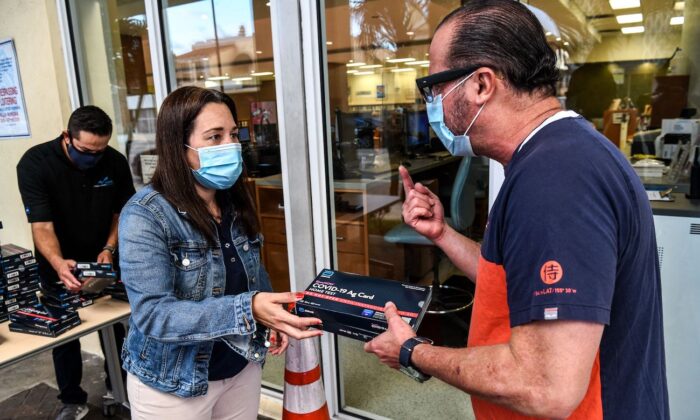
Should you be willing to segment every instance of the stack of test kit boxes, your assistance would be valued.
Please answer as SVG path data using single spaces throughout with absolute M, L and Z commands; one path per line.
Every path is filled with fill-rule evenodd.
M 31 306 L 38 302 L 37 292 L 39 289 L 40 279 L 36 260 L 33 256 L 32 251 L 12 244 L 0 245 L 0 322 L 8 319 L 8 315 L 24 307 Z
M 10 331 L 15 332 L 52 337 L 57 337 L 72 328 L 81 324 L 81 320 L 77 312 L 45 307 L 42 303 L 31 306 L 22 308 L 15 312 L 9 315 L 10 321 L 9 327 Z

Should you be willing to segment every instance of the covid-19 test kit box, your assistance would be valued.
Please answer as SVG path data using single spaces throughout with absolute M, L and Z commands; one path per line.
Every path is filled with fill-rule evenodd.
M 321 272 L 305 291 L 303 299 L 296 302 L 296 314 L 302 317 L 315 317 L 323 320 L 323 330 L 367 342 L 388 329 L 384 311 L 385 304 L 390 301 L 396 305 L 400 316 L 416 331 L 430 302 L 432 289 L 428 286 L 422 286 L 326 269 Z

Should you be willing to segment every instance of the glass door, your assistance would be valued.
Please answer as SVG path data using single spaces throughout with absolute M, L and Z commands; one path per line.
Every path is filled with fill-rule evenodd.
M 427 315 L 419 333 L 433 338 L 442 345 L 465 346 L 471 311 L 473 284 L 431 245 L 416 245 L 411 230 L 402 221 L 403 190 L 398 174 L 399 165 L 406 167 L 414 180 L 422 182 L 439 195 L 447 211 L 457 212 L 467 221 L 461 231 L 478 240 L 483 233 L 487 210 L 488 162 L 481 159 L 463 160 L 448 153 L 429 127 L 426 111 L 415 84 L 416 78 L 427 75 L 429 63 L 428 48 L 434 30 L 444 16 L 460 5 L 459 1 L 325 0 L 324 4 L 327 89 L 329 135 L 326 139 L 328 176 L 333 208 L 329 215 L 334 234 L 331 245 L 335 251 L 335 269 L 392 280 L 427 285 L 437 282 L 455 287 L 463 292 L 457 300 L 454 312 L 446 315 Z M 468 418 L 473 415 L 468 398 L 464 393 L 439 381 L 431 381 L 421 385 L 399 372 L 380 364 L 376 358 L 364 352 L 362 342 L 338 336 L 336 343 L 339 367 L 340 410 L 361 415 L 378 415 L 393 418 Z M 457 180 L 462 176 L 467 178 L 463 184 Z

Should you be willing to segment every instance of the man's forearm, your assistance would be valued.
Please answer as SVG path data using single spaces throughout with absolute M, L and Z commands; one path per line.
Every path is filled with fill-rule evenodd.
M 57 260 L 63 259 L 63 257 L 58 239 L 53 228 L 53 225 L 49 222 L 44 222 L 40 223 L 32 223 L 32 234 L 34 243 L 37 250 L 54 267 Z
M 527 415 L 550 417 L 558 409 L 549 407 L 547 393 L 551 388 L 543 376 L 528 371 L 516 358 L 508 344 L 457 349 L 424 345 L 416 346 L 411 360 L 420 370 L 462 390 L 472 395 Z
M 110 246 L 116 249 L 118 242 L 118 230 L 119 218 L 119 214 L 114 214 L 108 237 L 105 243 L 105 246 Z
M 477 269 L 480 253 L 480 244 L 457 232 L 446 224 L 445 230 L 442 236 L 435 241 L 435 245 L 439 247 L 448 257 L 452 263 L 474 282 L 476 282 L 476 277 Z

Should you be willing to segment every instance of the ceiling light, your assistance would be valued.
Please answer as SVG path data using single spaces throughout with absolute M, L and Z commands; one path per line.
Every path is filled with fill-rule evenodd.
M 552 36 L 552 32 L 547 32 L 546 31 L 545 36 Z
M 328 41 L 327 40 L 326 45 L 333 45 L 333 42 L 332 41 Z
M 363 66 L 366 64 L 363 62 L 359 62 L 355 63 L 349 63 L 345 66 L 350 67 L 356 67 Z
M 260 72 L 256 73 L 251 73 L 251 76 L 254 76 L 259 77 L 272 75 L 275 73 L 271 72 Z
M 683 11 L 685 6 L 685 1 L 676 1 L 674 4 L 674 10 L 679 11 Z
M 368 69 L 379 68 L 383 66 L 380 64 L 374 64 L 372 65 L 364 65 L 359 67 L 359 68 L 364 69 Z
M 251 77 L 237 77 L 237 78 L 230 79 L 235 82 L 240 82 L 253 80 L 253 78 Z
M 207 61 L 210 59 L 207 57 L 203 57 L 202 59 L 203 61 Z
M 405 35 L 412 36 L 415 34 L 413 31 L 409 31 L 405 33 L 407 34 Z
M 619 9 L 623 9 L 640 7 L 640 0 L 609 0 L 610 7 L 615 10 Z
M 353 74 L 358 72 L 358 70 L 347 70 L 346 73 L 349 74 Z
M 425 53 L 426 58 L 428 55 L 429 57 L 429 53 Z
M 213 77 L 208 77 L 207 80 L 211 81 L 215 81 L 226 80 L 230 78 L 227 76 L 215 76 Z
M 427 60 L 420 60 L 422 61 L 417 61 L 409 62 L 405 63 L 405 65 L 409 65 L 413 66 L 414 65 L 420 65 L 427 64 L 431 63 Z
M 400 63 L 416 61 L 414 60 L 416 59 L 409 57 L 405 58 L 401 58 L 389 59 L 385 60 L 390 63 Z
M 429 67 L 429 64 L 423 64 L 421 65 L 419 66 L 421 67 Z
M 415 69 L 411 68 L 395 68 L 397 69 L 393 69 L 390 71 L 396 73 L 401 72 L 415 72 Z
M 634 13 L 636 14 L 632 14 L 620 15 L 616 16 L 616 19 L 619 24 L 625 24 L 641 22 L 643 21 L 643 17 L 642 13 Z
M 569 46 L 571 44 L 567 41 L 565 41 L 564 44 L 565 46 Z
M 262 51 L 261 50 L 257 50 L 256 53 L 257 54 L 262 54 Z
M 353 74 L 356 76 L 363 75 L 367 75 L 374 74 L 374 72 L 372 71 L 364 71 L 362 72 L 357 72 Z
M 266 4 L 266 6 L 270 7 L 271 2 L 268 1 Z
M 640 33 L 644 32 L 644 26 L 634 26 L 632 27 L 625 27 L 621 28 L 622 33 L 625 34 L 629 34 Z
M 684 16 L 675 16 L 677 17 L 672 17 L 670 20 L 670 25 L 680 25 L 684 24 Z
M 561 37 L 557 37 L 556 40 L 558 42 L 559 42 L 563 39 Z

